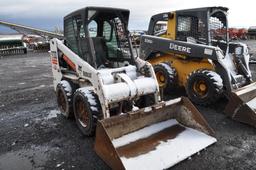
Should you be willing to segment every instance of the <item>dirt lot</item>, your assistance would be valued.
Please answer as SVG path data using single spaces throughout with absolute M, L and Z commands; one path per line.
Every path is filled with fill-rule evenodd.
M 0 170 L 11 170 L 15 169 L 24 170 L 36 169 L 34 170 L 53 169 L 109 169 L 105 163 L 96 155 L 93 149 L 94 138 L 89 138 L 83 137 L 77 128 L 74 120 L 68 120 L 62 117 L 58 111 L 52 83 L 52 77 L 49 57 L 47 53 L 29 53 L 28 55 L 10 56 L 0 58 Z M 203 107 L 197 107 L 204 115 L 213 129 L 216 131 L 217 143 L 189 159 L 184 161 L 172 168 L 176 170 L 191 169 L 208 169 L 212 170 L 219 169 L 255 169 L 256 162 L 255 158 L 256 140 L 256 129 L 233 121 L 225 117 L 222 111 L 226 103 L 225 98 L 217 104 L 209 108 Z M 256 76 L 256 66 L 252 67 L 254 76 Z M 253 44 L 253 42 L 248 43 Z

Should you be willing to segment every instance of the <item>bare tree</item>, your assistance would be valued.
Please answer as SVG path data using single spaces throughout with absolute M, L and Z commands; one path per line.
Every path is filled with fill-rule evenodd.
M 63 34 L 63 29 L 58 26 L 55 26 L 54 29 L 53 33 L 54 31 L 54 33 Z

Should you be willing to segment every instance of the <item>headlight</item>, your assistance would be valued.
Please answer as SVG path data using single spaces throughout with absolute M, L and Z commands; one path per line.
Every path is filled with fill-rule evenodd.
M 243 51 L 243 47 L 239 46 L 235 48 L 235 54 L 238 55 L 242 55 Z

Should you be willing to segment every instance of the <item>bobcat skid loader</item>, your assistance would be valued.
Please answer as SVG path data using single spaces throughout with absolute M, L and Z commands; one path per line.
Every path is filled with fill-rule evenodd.
M 172 92 L 172 87 L 177 86 L 185 88 L 187 94 L 191 101 L 197 104 L 208 105 L 215 103 L 221 96 L 226 96 L 229 101 L 225 109 L 225 113 L 233 119 L 256 127 L 256 82 L 252 82 L 252 75 L 249 66 L 249 55 L 247 45 L 239 42 L 230 42 L 228 36 L 228 27 L 227 14 L 228 8 L 222 7 L 207 7 L 203 8 L 187 9 L 153 15 L 149 24 L 148 35 L 142 36 L 140 57 L 145 60 L 149 61 L 153 65 L 158 82 L 160 87 Z
M 67 15 L 64 19 L 64 34 L 65 40 L 61 41 L 55 38 L 50 41 L 50 50 L 52 69 L 54 80 L 54 88 L 56 92 L 58 105 L 61 111 L 66 117 L 70 117 L 74 114 L 78 127 L 85 136 L 93 136 L 96 131 L 95 146 L 95 151 L 112 169 L 165 169 L 170 167 L 216 142 L 212 130 L 199 112 L 187 98 L 179 98 L 174 100 L 163 102 L 160 101 L 158 84 L 151 64 L 136 57 L 134 57 L 127 28 L 129 15 L 129 10 L 120 9 L 95 7 L 87 7 Z
M 129 14 L 128 10 L 108 8 L 88 7 L 72 13 L 64 18 L 64 35 L 65 39 L 64 43 L 57 39 L 51 40 L 52 69 L 54 78 L 54 86 L 56 91 L 58 104 L 62 112 L 68 117 L 74 113 L 77 124 L 83 134 L 89 136 L 93 135 L 96 129 L 95 149 L 97 154 L 113 169 L 164 169 L 170 167 L 216 142 L 212 130 L 201 115 L 187 98 L 180 98 L 175 100 L 164 102 L 159 102 L 159 90 L 153 67 L 149 63 L 134 56 L 128 30 L 127 30 Z

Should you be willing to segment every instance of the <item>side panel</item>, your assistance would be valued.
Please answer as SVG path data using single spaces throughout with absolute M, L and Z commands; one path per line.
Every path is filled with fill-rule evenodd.
M 217 47 L 211 46 L 186 42 L 167 39 L 168 38 L 164 38 L 153 36 L 147 35 L 143 35 L 141 38 L 140 54 L 140 58 L 145 59 L 147 59 L 152 53 L 157 52 L 169 53 L 173 53 L 186 56 L 186 57 L 197 58 L 206 58 L 214 60 L 218 60 L 217 53 L 217 51 L 221 51 L 222 50 Z

